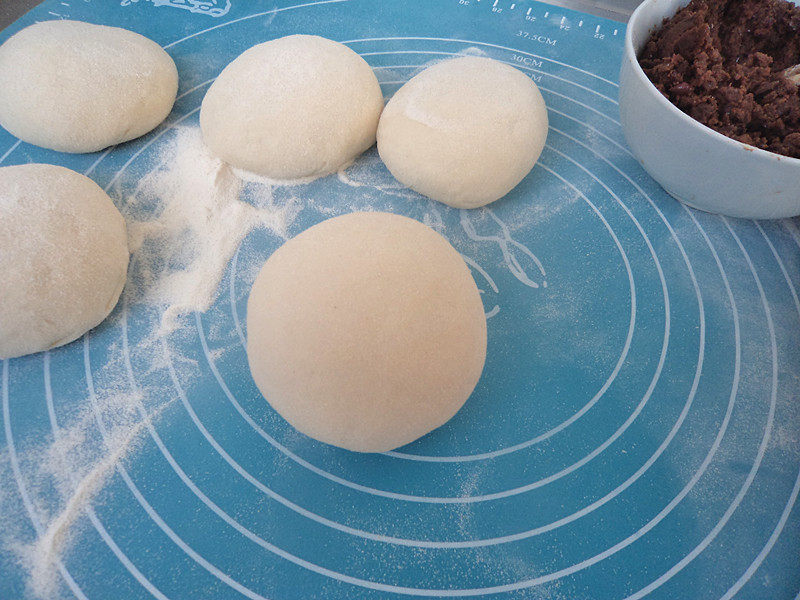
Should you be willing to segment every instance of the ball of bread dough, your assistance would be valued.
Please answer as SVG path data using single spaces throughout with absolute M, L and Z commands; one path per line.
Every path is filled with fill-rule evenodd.
M 64 152 L 79 153 L 92 152 L 142 136 L 160 124 L 170 112 L 176 97 L 178 82 L 177 70 L 170 56 L 154 42 L 136 33 L 123 29 L 67 20 L 40 22 L 21 30 L 0 46 L 0 125 L 22 140 L 39 146 Z
M 462 257 L 441 235 L 415 220 L 387 213 L 354 213 L 321 222 L 284 244 L 267 261 L 253 285 L 248 304 L 248 357 L 253 378 L 270 404 L 295 428 L 315 439 L 350 450 L 366 452 L 386 451 L 407 444 L 448 421 L 470 396 L 483 370 L 487 340 L 486 321 L 479 291 Z
M 463 57 L 437 63 L 412 78 L 388 102 L 380 120 L 377 136 L 379 154 L 389 170 L 401 183 L 426 196 L 457 208 L 472 208 L 485 205 L 506 195 L 530 172 L 542 152 L 547 134 L 548 121 L 544 100 L 533 81 L 517 69 L 494 60 L 477 57 Z
M 15 357 L 48 349 L 68 343 L 103 321 L 116 304 L 125 283 L 129 255 L 124 220 L 106 193 L 89 178 L 63 167 L 39 164 L 0 167 L 0 273 L 4 274 L 0 296 L 0 359 Z
M 377 79 L 368 64 L 352 50 L 341 44 L 321 37 L 306 35 L 292 35 L 257 45 L 244 52 L 226 67 L 208 91 L 202 103 L 200 122 L 205 142 L 216 155 L 233 166 L 267 177 L 284 180 L 323 176 L 336 171 L 374 144 L 378 120 L 383 106 L 383 98 Z

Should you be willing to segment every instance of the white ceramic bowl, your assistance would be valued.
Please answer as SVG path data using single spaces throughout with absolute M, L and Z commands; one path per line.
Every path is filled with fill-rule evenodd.
M 731 216 L 761 219 L 800 216 L 800 159 L 783 156 L 735 141 L 703 125 L 678 109 L 652 84 L 638 63 L 637 56 L 643 49 L 652 32 L 661 26 L 663 19 L 673 15 L 689 0 L 645 0 L 632 15 L 628 25 L 620 77 L 620 101 L 621 121 L 628 144 L 647 172 L 673 197 L 695 208 Z

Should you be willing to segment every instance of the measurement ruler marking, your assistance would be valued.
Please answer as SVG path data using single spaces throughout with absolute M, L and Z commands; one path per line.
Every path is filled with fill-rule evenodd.
M 555 19 L 559 19 L 558 25 L 561 32 L 567 32 L 575 26 L 574 22 L 569 21 L 567 16 L 561 16 L 557 14 L 551 16 L 551 11 L 548 10 L 543 13 L 543 18 L 549 18 L 552 16 L 553 23 Z M 515 0 L 505 7 L 499 7 L 499 0 L 493 0 L 490 9 L 494 13 L 500 13 L 504 11 L 512 11 L 516 9 L 518 4 L 520 4 L 519 0 Z M 602 40 L 612 36 L 618 36 L 620 32 L 619 28 L 613 29 L 613 33 L 601 33 L 602 25 L 600 24 L 595 27 L 594 34 L 594 40 Z M 523 7 L 521 7 L 525 12 L 525 20 L 532 23 L 537 21 L 537 17 L 532 14 L 533 10 L 532 7 Z M 543 43 L 545 43 L 545 36 L 533 35 L 521 31 L 519 36 Z M 456 3 L 462 5 L 477 4 L 482 0 L 456 0 Z M 586 22 L 584 18 L 577 21 L 577 27 L 582 29 Z M 555 40 L 546 39 L 548 44 L 555 45 Z M 799 596 L 796 600 L 800 600 Z

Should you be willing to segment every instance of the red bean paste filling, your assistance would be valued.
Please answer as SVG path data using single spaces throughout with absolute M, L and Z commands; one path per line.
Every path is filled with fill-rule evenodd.
M 640 64 L 651 81 L 673 104 L 698 121 L 735 140 L 790 157 L 800 158 L 800 88 L 783 74 L 784 70 L 800 63 L 800 7 L 785 0 L 693 0 L 671 18 L 664 20 L 661 28 L 652 35 L 640 57 Z

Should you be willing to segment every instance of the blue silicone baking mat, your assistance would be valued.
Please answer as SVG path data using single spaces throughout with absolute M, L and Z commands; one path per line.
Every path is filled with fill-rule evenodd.
M 800 599 L 800 299 L 800 235 L 797 221 L 746 222 L 689 210 L 668 197 L 630 155 L 619 125 L 617 78 L 625 26 L 561 8 L 520 0 L 452 0 L 273 2 L 254 0 L 50 0 L 0 34 L 0 41 L 36 20 L 67 18 L 126 27 L 155 39 L 175 58 L 182 79 L 178 100 L 167 122 L 146 137 L 99 154 L 71 156 L 28 146 L 0 130 L 0 160 L 4 166 L 34 161 L 61 164 L 92 176 L 128 216 L 160 210 L 158 196 L 136 200 L 143 181 L 172 168 L 187 139 L 196 138 L 199 106 L 209 85 L 227 63 L 254 43 L 293 33 L 314 33 L 344 42 L 372 64 L 387 97 L 427 64 L 457 54 L 480 54 L 514 65 L 537 82 L 549 107 L 550 129 L 546 150 L 530 175 L 508 197 L 481 210 L 459 211 L 412 194 L 395 183 L 372 149 L 345 172 L 309 184 L 271 188 L 269 202 L 282 221 L 250 231 L 228 263 L 211 308 L 179 317 L 177 330 L 158 337 L 159 307 L 137 299 L 133 282 L 108 322 L 61 349 L 0 363 L 0 598 L 158 599 L 362 599 L 424 597 L 546 598 L 555 600 L 742 599 Z M 405 214 L 434 226 L 464 255 L 481 290 L 488 318 L 488 358 L 481 382 L 465 406 L 449 424 L 397 452 L 363 456 L 327 446 L 298 434 L 266 404 L 249 375 L 245 354 L 247 293 L 259 266 L 287 238 L 337 213 L 377 209 Z M 139 275 L 148 259 L 138 249 L 131 260 L 131 278 Z

